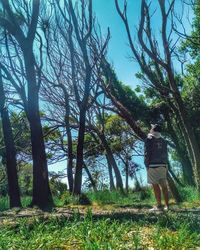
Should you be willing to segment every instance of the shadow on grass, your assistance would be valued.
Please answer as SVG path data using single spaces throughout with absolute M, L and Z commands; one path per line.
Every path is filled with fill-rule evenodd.
M 125 205 L 116 205 L 116 207 L 121 208 L 126 208 L 141 209 L 148 209 L 152 208 L 152 206 L 148 204 L 129 204 Z
M 160 227 L 167 228 L 172 230 L 176 230 L 183 225 L 187 225 L 190 229 L 191 232 L 196 232 L 200 233 L 200 210 L 188 209 L 190 210 L 179 209 L 175 209 L 171 211 L 167 212 L 149 212 L 149 208 L 152 207 L 148 204 L 129 204 L 125 205 L 120 205 L 116 206 L 117 210 L 112 211 L 108 211 L 102 210 L 92 212 L 92 206 L 84 207 L 87 209 L 83 210 L 78 208 L 70 209 L 64 207 L 60 209 L 53 206 L 48 208 L 45 212 L 36 207 L 13 211 L 1 213 L 0 216 L 0 220 L 8 219 L 14 221 L 17 219 L 23 219 L 37 218 L 43 221 L 50 221 L 54 219 L 58 220 L 58 223 L 64 221 L 75 222 L 90 219 L 94 222 L 100 220 L 109 220 L 111 224 L 113 220 L 117 221 L 121 223 L 137 223 L 137 225 L 145 226 L 152 225 L 156 225 Z
M 94 214 L 93 216 L 93 220 L 95 221 L 100 219 L 101 220 L 110 219 L 112 222 L 112 220 L 116 220 L 120 222 L 135 222 L 139 225 L 143 226 L 156 225 L 160 227 L 167 228 L 172 230 L 176 230 L 180 228 L 181 226 L 186 225 L 189 229 L 191 232 L 195 232 L 200 233 L 200 218 L 199 214 L 195 213 L 182 213 L 184 212 L 178 213 L 171 212 L 165 213 L 142 213 L 122 212 L 115 212 L 117 213 L 109 214 L 99 214 L 101 215 Z

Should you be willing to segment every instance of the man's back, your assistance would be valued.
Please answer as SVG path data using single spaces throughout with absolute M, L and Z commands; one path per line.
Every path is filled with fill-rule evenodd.
M 153 135 L 151 138 L 147 138 L 145 142 L 145 161 L 146 165 L 150 166 L 155 165 L 161 164 L 166 165 L 168 161 L 167 144 L 166 140 L 161 137 L 157 138 L 156 139 Z

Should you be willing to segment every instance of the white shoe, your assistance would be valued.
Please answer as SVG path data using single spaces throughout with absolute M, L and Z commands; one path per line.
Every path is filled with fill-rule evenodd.
M 148 211 L 153 212 L 161 211 L 163 210 L 162 207 L 162 206 L 154 206 L 153 208 Z
M 163 210 L 167 212 L 168 210 L 169 212 L 169 206 L 165 206 Z

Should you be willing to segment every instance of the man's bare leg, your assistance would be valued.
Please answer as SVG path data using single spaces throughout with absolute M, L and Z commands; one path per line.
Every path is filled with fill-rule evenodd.
M 160 185 L 161 185 L 162 191 L 164 198 L 166 207 L 169 207 L 169 198 L 167 184 L 164 180 Z
M 160 188 L 158 184 L 152 184 L 155 196 L 157 202 L 157 206 L 160 207 L 161 205 L 161 192 Z

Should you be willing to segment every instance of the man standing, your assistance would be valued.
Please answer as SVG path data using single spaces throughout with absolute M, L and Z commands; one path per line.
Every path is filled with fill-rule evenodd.
M 145 163 L 147 170 L 147 180 L 149 184 L 152 184 L 157 204 L 151 211 L 158 211 L 162 210 L 161 197 L 161 189 L 164 197 L 165 203 L 164 211 L 165 210 L 166 212 L 169 208 L 168 188 L 167 187 L 167 165 L 168 161 L 167 144 L 166 140 L 161 137 L 161 127 L 157 124 L 153 125 L 145 141 L 144 155 L 145 159 Z

